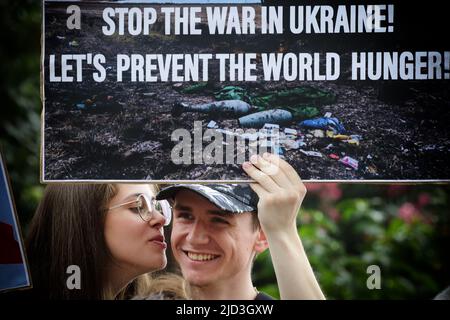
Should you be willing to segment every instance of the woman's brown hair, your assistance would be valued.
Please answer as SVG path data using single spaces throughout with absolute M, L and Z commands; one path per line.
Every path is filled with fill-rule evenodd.
M 31 271 L 33 286 L 37 297 L 48 299 L 109 299 L 129 297 L 147 291 L 152 282 L 147 274 L 136 279 L 122 292 L 115 296 L 108 286 L 107 272 L 106 267 L 110 261 L 109 252 L 104 239 L 104 227 L 108 204 L 117 193 L 117 187 L 113 184 L 53 184 L 46 187 L 43 197 L 31 222 L 28 236 L 26 240 L 26 246 Z M 70 265 L 75 265 L 80 268 L 81 282 L 81 289 L 68 289 L 66 282 L 69 275 L 65 272 Z

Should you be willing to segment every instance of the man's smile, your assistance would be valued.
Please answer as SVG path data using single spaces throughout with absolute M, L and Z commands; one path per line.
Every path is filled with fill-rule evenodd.
M 190 260 L 197 261 L 209 261 L 214 260 L 220 257 L 220 255 L 218 255 L 207 253 L 203 253 L 188 251 L 184 251 L 183 249 L 183 251 L 187 256 Z

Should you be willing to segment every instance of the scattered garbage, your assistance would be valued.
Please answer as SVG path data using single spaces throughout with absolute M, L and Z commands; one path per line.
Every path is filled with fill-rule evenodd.
M 306 155 L 308 156 L 317 157 L 321 157 L 319 158 L 323 157 L 322 153 L 314 151 L 306 151 L 302 149 L 300 149 L 300 153 L 301 152 Z
M 378 174 L 378 171 L 375 165 L 370 165 L 366 167 L 367 172 L 369 172 L 369 173 L 374 175 Z
M 145 93 L 142 93 L 142 96 L 150 98 L 152 98 L 156 96 L 156 93 L 154 92 L 149 92 Z
M 225 114 L 231 114 L 240 115 L 249 113 L 253 108 L 252 106 L 245 102 L 240 100 L 227 100 L 223 101 L 218 101 L 209 103 L 201 104 L 195 104 L 189 105 L 185 103 L 179 103 L 175 104 L 172 110 L 173 115 L 180 115 L 184 112 L 216 113 L 216 111 L 218 115 Z
M 119 112 L 123 110 L 123 105 L 113 99 L 115 98 L 111 95 L 102 94 L 100 95 L 93 95 L 93 96 L 75 104 L 75 108 L 79 110 L 87 111 L 92 112 Z
M 332 93 L 319 89 L 308 86 L 306 86 L 291 88 L 279 91 L 270 91 L 260 95 L 251 94 L 244 88 L 236 86 L 227 86 L 215 93 L 215 98 L 218 100 L 233 100 L 237 99 L 245 101 L 260 108 L 260 111 L 274 108 L 282 108 L 292 112 L 294 117 L 300 119 L 316 117 L 319 113 L 317 106 L 334 103 L 335 97 Z
M 282 143 L 283 147 L 287 150 L 293 150 L 298 149 L 306 145 L 307 144 L 300 140 L 296 140 L 286 139 L 287 140 L 283 140 Z
M 338 155 L 334 154 L 329 154 L 329 158 L 333 159 L 334 160 L 339 160 L 340 158 Z
M 329 138 L 332 138 L 338 140 L 346 140 L 350 139 L 350 136 L 341 134 L 336 134 L 332 131 L 331 130 L 327 130 L 326 132 L 326 136 Z
M 302 127 L 310 128 L 315 129 L 332 130 L 334 133 L 339 134 L 345 133 L 346 131 L 344 127 L 339 121 L 337 118 L 329 118 L 321 117 L 323 118 L 318 118 L 309 120 L 305 120 L 298 124 Z
M 361 139 L 362 141 L 362 136 L 360 135 L 350 135 L 350 138 L 356 140 L 360 141 Z
M 352 145 L 359 146 L 360 142 L 359 144 L 359 140 L 351 139 L 343 141 L 345 142 Z
M 340 140 L 344 142 L 352 145 L 359 146 L 360 144 L 360 140 L 362 140 L 362 137 L 359 135 L 352 135 L 336 134 L 332 131 L 331 130 L 327 130 L 326 135 L 328 138 L 332 138 L 338 140 Z
M 260 127 L 266 123 L 282 124 L 288 122 L 292 120 L 292 114 L 288 111 L 280 109 L 273 109 L 271 110 L 263 111 L 247 115 L 239 118 L 239 124 L 243 127 L 251 127 L 255 128 Z
M 324 138 L 325 136 L 325 134 L 323 130 L 315 129 L 317 130 L 314 130 L 310 133 L 314 136 L 312 137 L 319 138 Z
M 347 143 L 353 145 L 359 146 L 360 144 L 360 140 L 362 140 L 362 137 L 359 135 L 350 135 L 348 140 L 344 141 Z
M 250 133 L 238 133 L 225 129 L 220 129 L 216 121 L 210 120 L 207 127 L 223 134 L 234 136 L 270 149 L 283 158 L 285 151 L 297 150 L 309 157 L 326 158 L 338 161 L 345 165 L 348 170 L 358 170 L 359 162 L 344 152 L 338 152 L 339 148 L 330 143 L 324 149 L 329 150 L 326 154 L 316 151 L 309 151 L 302 149 L 311 143 L 316 143 L 315 138 L 330 138 L 350 145 L 359 146 L 362 137 L 358 135 L 349 135 L 344 127 L 336 117 L 332 117 L 332 112 L 326 112 L 323 117 L 315 118 L 320 114 L 317 106 L 333 102 L 336 96 L 325 91 L 309 87 L 299 87 L 273 92 L 267 92 L 263 94 L 251 94 L 246 89 L 236 86 L 226 86 L 214 94 L 217 101 L 209 103 L 198 104 L 176 103 L 172 109 L 173 115 L 179 115 L 185 112 L 216 113 L 220 115 L 224 114 L 239 115 L 239 125 L 244 128 L 261 128 L 258 132 Z M 184 88 L 183 84 L 173 84 L 174 88 L 183 93 L 193 93 L 208 90 L 208 83 L 201 83 Z M 299 119 L 304 120 L 298 123 L 299 127 L 311 130 L 305 135 L 300 133 L 299 129 L 291 128 L 280 128 L 280 126 Z M 367 171 L 376 172 L 375 167 L 366 167 Z M 250 113 L 254 110 L 259 110 L 259 112 Z M 324 143 L 319 148 L 323 150 Z M 237 152 L 246 152 L 244 149 Z
M 226 86 L 219 91 L 215 93 L 215 98 L 218 100 L 240 100 L 244 101 L 252 103 L 251 102 L 252 100 L 250 96 L 245 89 L 235 86 Z
M 318 108 L 309 106 L 304 106 L 301 105 L 297 106 L 290 106 L 284 107 L 284 108 L 292 113 L 294 118 L 298 121 L 298 120 L 309 119 L 313 118 L 319 115 L 320 112 L 319 112 Z
M 274 141 L 266 139 L 264 139 L 259 142 L 260 147 L 271 148 L 275 148 L 277 145 Z
M 285 159 L 284 153 L 282 148 L 280 146 L 276 146 L 274 149 L 274 153 L 280 157 L 280 158 Z
M 232 136 L 234 136 L 237 135 L 233 132 L 228 130 L 222 129 L 216 129 L 216 133 L 217 132 L 227 135 Z
M 348 156 L 345 156 L 345 157 L 339 160 L 339 162 L 343 163 L 343 164 L 356 170 L 358 170 L 358 161 L 355 159 Z
M 270 130 L 276 129 L 279 130 L 280 126 L 277 124 L 265 123 L 263 127 L 263 129 Z
M 245 140 L 254 141 L 256 141 L 257 140 L 259 135 L 257 134 L 259 133 L 243 133 L 245 134 L 241 134 L 240 137 Z
M 297 136 L 298 132 L 297 134 L 297 130 L 289 128 L 285 128 L 284 131 L 284 132 L 286 135 Z
M 212 120 L 207 124 L 207 128 L 214 129 L 218 128 L 218 126 L 216 122 Z
M 67 38 L 64 36 L 60 36 L 58 35 L 56 36 L 58 40 L 64 40 Z
M 253 97 L 251 103 L 259 107 L 265 107 L 267 108 L 273 106 L 282 107 L 289 107 L 302 105 L 303 106 L 318 106 L 333 103 L 336 98 L 332 93 L 319 89 L 308 86 L 300 86 L 302 87 L 297 87 L 279 91 L 268 92 L 263 95 Z
M 74 41 L 69 42 L 69 46 L 74 47 L 78 47 L 79 45 L 79 44 L 76 40 L 72 40 Z

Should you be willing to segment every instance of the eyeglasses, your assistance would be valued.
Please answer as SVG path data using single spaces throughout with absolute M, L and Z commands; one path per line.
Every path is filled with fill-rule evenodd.
M 164 216 L 165 220 L 164 226 L 170 225 L 172 214 L 171 208 L 169 204 L 166 200 L 162 200 L 158 201 L 152 197 L 153 198 L 149 198 L 146 194 L 139 194 L 135 200 L 119 204 L 108 208 L 110 210 L 125 206 L 129 206 L 130 209 L 135 209 L 142 219 L 146 222 L 150 221 L 155 211 L 159 211 Z

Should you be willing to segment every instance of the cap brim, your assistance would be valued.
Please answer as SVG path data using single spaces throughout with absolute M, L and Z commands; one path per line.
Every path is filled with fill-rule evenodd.
M 187 190 L 195 192 L 199 194 L 215 205 L 222 210 L 227 211 L 232 213 L 236 213 L 251 212 L 255 210 L 254 208 L 250 206 L 245 204 L 238 200 L 232 197 L 215 190 L 205 185 L 175 185 L 166 188 L 160 191 L 156 196 L 156 200 L 174 199 L 177 193 L 182 190 Z

